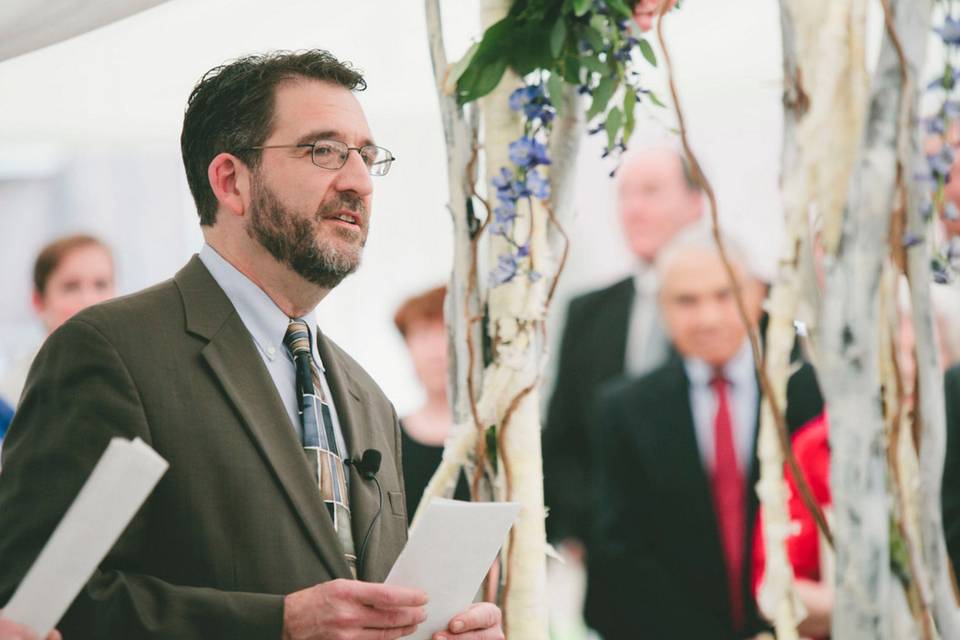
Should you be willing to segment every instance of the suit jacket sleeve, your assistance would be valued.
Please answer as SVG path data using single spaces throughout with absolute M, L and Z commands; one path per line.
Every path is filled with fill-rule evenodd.
M 552 541 L 570 538 L 585 539 L 589 503 L 594 497 L 587 491 L 593 484 L 589 476 L 590 453 L 587 447 L 589 436 L 586 426 L 581 423 L 582 405 L 590 400 L 584 397 L 586 392 L 577 381 L 583 367 L 576 360 L 577 343 L 582 337 L 578 328 L 581 306 L 576 299 L 570 304 L 560 346 L 556 381 L 547 409 L 547 418 L 543 436 L 544 492 L 550 515 L 546 522 L 548 536 Z
M 130 375 L 119 352 L 93 324 L 74 318 L 49 338 L 31 369 L 21 407 L 15 417 L 3 451 L 3 471 L 0 475 L 0 603 L 8 600 L 85 481 L 112 437 L 139 438 L 151 444 L 149 417 L 145 413 L 135 381 Z M 282 625 L 283 595 L 240 593 L 171 584 L 140 572 L 135 558 L 151 551 L 143 548 L 151 501 L 147 501 L 72 605 L 59 626 L 66 638 L 175 638 L 187 640 L 218 637 L 279 639 Z
M 948 554 L 955 573 L 960 569 L 960 367 L 954 367 L 948 371 L 945 377 L 946 423 L 947 439 L 941 499 L 943 521 Z
M 618 387 L 622 392 L 614 394 L 603 393 L 598 404 L 600 417 L 598 437 L 595 441 L 596 462 L 599 478 L 599 497 L 596 543 L 592 549 L 591 570 L 601 573 L 611 583 L 605 591 L 613 600 L 605 611 L 606 620 L 596 621 L 597 630 L 610 640 L 639 637 L 667 638 L 672 636 L 671 606 L 664 586 L 669 584 L 668 575 L 657 558 L 655 543 L 650 534 L 657 510 L 650 497 L 653 492 L 643 490 L 653 482 L 643 461 L 641 447 L 637 441 L 639 416 L 631 414 L 623 387 Z

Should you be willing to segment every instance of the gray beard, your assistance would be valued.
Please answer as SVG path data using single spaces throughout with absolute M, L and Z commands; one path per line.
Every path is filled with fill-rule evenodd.
M 254 175 L 250 222 L 247 228 L 249 236 L 260 244 L 279 262 L 287 266 L 309 282 L 329 290 L 334 288 L 348 275 L 356 271 L 360 263 L 360 251 L 340 250 L 330 242 L 316 238 L 313 221 L 299 216 L 285 208 L 273 192 Z M 362 211 L 364 204 L 355 196 L 342 194 L 339 198 L 323 205 L 314 218 L 318 220 L 326 213 L 344 209 Z M 363 231 L 337 228 L 337 232 L 346 238 Z M 360 247 L 364 246 L 367 238 L 363 238 Z

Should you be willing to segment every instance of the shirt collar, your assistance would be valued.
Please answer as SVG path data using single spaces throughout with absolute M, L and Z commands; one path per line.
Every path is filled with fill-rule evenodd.
M 233 305 L 257 346 L 267 359 L 272 361 L 278 356 L 289 357 L 283 341 L 290 319 L 262 289 L 218 253 L 209 244 L 205 243 L 198 254 L 200 259 L 223 290 Z M 316 320 L 315 309 L 301 317 L 313 334 L 311 340 L 315 359 L 322 369 L 323 367 L 317 351 Z
M 724 377 L 731 385 L 736 386 L 748 384 L 755 376 L 754 363 L 749 339 L 745 338 L 737 353 L 722 367 Z M 684 365 L 688 378 L 693 386 L 708 387 L 714 375 L 714 367 L 701 359 L 687 356 L 684 360 Z
M 641 260 L 636 260 L 633 272 L 633 277 L 634 291 L 642 295 L 650 295 L 656 293 L 657 286 L 656 269 L 648 262 Z

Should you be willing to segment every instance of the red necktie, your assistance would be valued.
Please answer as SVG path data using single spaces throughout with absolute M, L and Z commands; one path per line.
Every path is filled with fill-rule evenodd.
M 710 381 L 717 400 L 717 411 L 715 419 L 715 456 L 712 480 L 714 504 L 722 546 L 726 563 L 732 618 L 737 630 L 743 630 L 745 618 L 742 584 L 742 571 L 744 552 L 746 511 L 744 479 L 738 464 L 733 434 L 733 426 L 728 397 L 728 382 L 718 374 Z

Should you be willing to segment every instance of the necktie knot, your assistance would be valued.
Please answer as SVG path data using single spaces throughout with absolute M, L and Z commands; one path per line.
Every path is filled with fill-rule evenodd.
M 310 355 L 311 347 L 310 333 L 307 324 L 301 320 L 291 320 L 286 331 L 283 342 L 293 356 L 306 355 Z
M 709 384 L 716 394 L 726 391 L 729 385 L 729 382 L 725 376 L 722 369 L 720 369 L 715 371 L 710 379 Z

